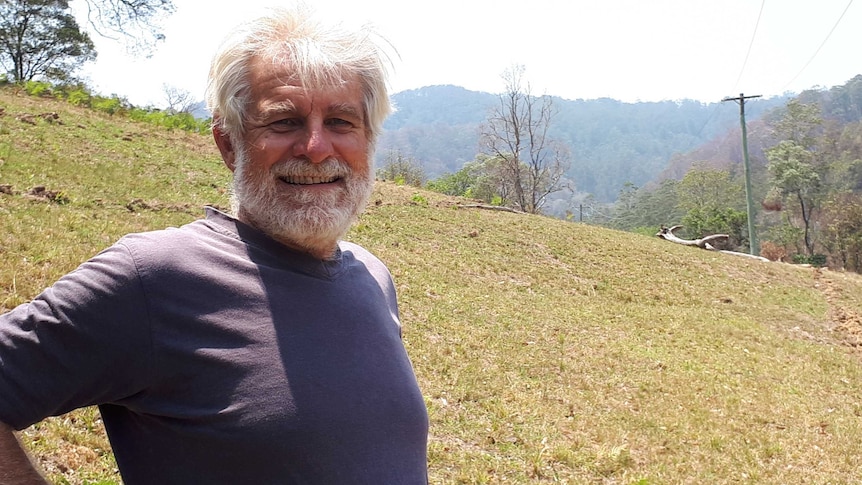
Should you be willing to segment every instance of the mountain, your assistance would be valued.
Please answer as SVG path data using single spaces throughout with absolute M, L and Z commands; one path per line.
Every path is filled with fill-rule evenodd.
M 574 157 L 568 174 L 579 192 L 591 194 L 600 201 L 613 201 L 626 181 L 641 186 L 656 178 L 666 167 L 675 154 L 688 152 L 739 124 L 739 110 L 734 103 L 703 103 L 692 100 L 628 103 L 606 98 L 590 100 L 571 100 L 553 97 L 557 112 L 550 130 L 552 136 L 569 144 Z M 466 161 L 473 160 L 479 151 L 479 127 L 499 100 L 497 95 L 469 90 L 456 86 L 444 85 L 427 87 L 395 93 L 392 98 L 397 110 L 386 122 L 377 156 L 378 163 L 382 162 L 390 151 L 395 150 L 420 162 L 429 177 L 434 178 L 444 173 L 458 171 Z M 748 119 L 753 120 L 786 102 L 787 96 L 756 100 L 746 106 Z

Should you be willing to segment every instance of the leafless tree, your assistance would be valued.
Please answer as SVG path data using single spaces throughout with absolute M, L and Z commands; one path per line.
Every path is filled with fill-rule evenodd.
M 191 92 L 167 84 L 163 84 L 163 91 L 167 105 L 167 111 L 174 114 L 179 113 L 191 113 L 192 110 L 196 102 Z
M 529 83 L 524 80 L 524 66 L 517 65 L 505 71 L 502 76 L 506 89 L 500 96 L 500 105 L 494 108 L 486 122 L 482 127 L 481 140 L 484 149 L 492 157 L 500 161 L 506 187 L 500 192 L 506 194 L 506 202 L 525 212 L 540 213 L 549 195 L 566 188 L 564 176 L 570 165 L 570 151 L 565 145 L 550 138 L 548 132 L 555 112 L 551 97 L 547 95 L 537 97 L 532 95 Z
M 156 44 L 164 39 L 160 26 L 165 17 L 171 14 L 176 10 L 172 0 L 83 0 L 87 8 L 87 19 L 92 29 L 98 34 L 104 37 L 116 40 L 122 40 L 130 52 L 150 55 Z

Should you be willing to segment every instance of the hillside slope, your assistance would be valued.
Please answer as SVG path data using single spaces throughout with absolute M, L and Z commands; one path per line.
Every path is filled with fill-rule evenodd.
M 750 260 L 683 247 L 652 238 L 534 216 L 467 208 L 464 200 L 380 182 L 370 206 L 348 238 L 369 248 L 389 264 L 398 288 L 405 340 L 425 395 L 431 419 L 430 482 L 439 483 L 856 483 L 862 476 L 862 378 L 859 349 L 862 307 L 862 277 Z M 202 215 L 202 204 L 226 205 L 227 173 L 207 137 L 164 131 L 72 107 L 56 101 L 25 98 L 0 91 L 0 184 L 7 187 L 0 196 L 0 311 L 27 300 L 52 281 L 126 232 L 181 224 Z M 22 436 L 57 483 L 118 483 L 96 412 L 84 410 L 34 426 Z M 30 124 L 16 116 L 57 112 L 53 123 L 37 116 Z M 38 184 L 46 190 L 27 194 Z

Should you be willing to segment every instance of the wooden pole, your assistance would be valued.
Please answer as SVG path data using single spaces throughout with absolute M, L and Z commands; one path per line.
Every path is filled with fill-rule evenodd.
M 753 199 L 750 170 L 750 163 L 748 149 L 746 121 L 745 120 L 745 101 L 749 99 L 761 97 L 761 95 L 745 96 L 741 92 L 738 98 L 724 98 L 721 102 L 730 101 L 734 101 L 738 103 L 740 107 L 740 119 L 742 134 L 745 183 L 747 214 L 749 238 L 749 249 L 751 255 L 759 255 L 759 246 L 756 235 L 754 222 L 756 217 Z

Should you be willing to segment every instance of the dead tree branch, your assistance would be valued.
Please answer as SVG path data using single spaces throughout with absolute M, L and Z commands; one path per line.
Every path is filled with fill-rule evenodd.
M 770 262 L 767 258 L 755 255 L 733 251 L 720 250 L 711 244 L 716 241 L 727 239 L 729 236 L 725 234 L 715 234 L 692 240 L 688 240 L 680 238 L 674 234 L 674 231 L 681 228 L 681 225 L 676 225 L 669 228 L 662 225 L 656 236 L 671 242 L 687 246 L 695 246 L 706 250 L 715 251 L 736 256 L 742 256 L 766 262 Z
M 466 208 L 472 208 L 488 210 L 509 212 L 519 214 L 525 214 L 525 212 L 514 209 L 509 207 L 503 206 L 498 206 L 482 204 L 467 204 L 465 205 L 460 205 L 457 207 Z

